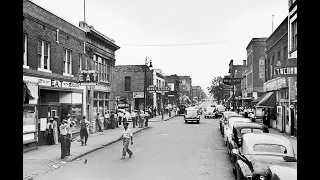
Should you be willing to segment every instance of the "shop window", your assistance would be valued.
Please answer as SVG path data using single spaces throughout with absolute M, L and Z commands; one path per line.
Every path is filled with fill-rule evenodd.
M 24 105 L 23 108 L 23 133 L 34 132 L 36 131 L 36 107 L 31 105 Z
M 98 92 L 96 90 L 94 93 L 94 98 L 98 98 Z

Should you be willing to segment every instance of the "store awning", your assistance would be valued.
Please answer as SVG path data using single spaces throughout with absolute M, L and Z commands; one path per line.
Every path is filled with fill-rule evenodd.
M 254 99 L 251 103 L 255 104 L 259 102 L 261 99 L 265 97 L 267 93 L 264 94 L 256 99 Z
M 274 92 L 270 92 L 266 93 L 263 97 L 256 105 L 257 106 L 272 106 L 272 107 L 276 106 L 276 96 Z
M 23 80 L 23 82 L 25 85 L 26 91 L 30 96 L 34 98 L 38 98 L 38 83 L 33 82 L 29 81 Z

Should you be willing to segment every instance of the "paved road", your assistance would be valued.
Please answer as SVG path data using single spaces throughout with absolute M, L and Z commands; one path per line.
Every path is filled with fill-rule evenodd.
M 149 180 L 175 180 L 173 179 L 197 180 L 204 179 L 229 180 L 234 179 L 226 149 L 223 143 L 223 138 L 219 131 L 218 123 L 218 119 L 205 119 L 202 117 L 200 124 L 185 124 L 182 116 L 163 122 L 151 123 L 152 128 L 139 133 L 134 138 L 134 145 L 129 148 L 135 153 L 131 159 L 127 158 L 124 160 L 120 160 L 122 147 L 122 142 L 118 142 L 84 157 L 81 160 L 72 162 L 50 173 L 39 176 L 34 179 L 45 180 L 53 179 L 76 180 L 99 179 L 110 180 L 114 179 Z M 84 164 L 84 159 L 87 159 L 87 164 Z

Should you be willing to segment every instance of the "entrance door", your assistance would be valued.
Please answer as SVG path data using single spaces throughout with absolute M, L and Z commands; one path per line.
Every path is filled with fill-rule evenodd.
M 47 105 L 41 105 L 39 106 L 38 117 L 39 119 L 44 118 L 48 118 L 49 106 Z M 40 131 L 40 119 L 38 122 L 38 144 L 37 144 L 38 146 L 42 145 L 46 145 L 47 144 L 47 140 L 44 136 L 44 131 Z

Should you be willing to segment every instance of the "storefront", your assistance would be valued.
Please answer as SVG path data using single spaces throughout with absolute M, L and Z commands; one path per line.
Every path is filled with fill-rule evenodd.
M 52 79 L 40 78 L 36 77 L 24 76 L 24 78 L 38 82 L 39 90 L 39 100 L 37 106 L 38 109 L 37 114 L 38 123 L 37 125 L 38 141 L 38 145 L 46 145 L 48 140 L 44 137 L 44 133 L 46 126 L 49 117 L 57 117 L 57 124 L 59 125 L 63 119 L 65 119 L 68 114 L 70 114 L 72 119 L 76 122 L 76 126 L 72 128 L 73 133 L 76 133 L 80 131 L 80 121 L 82 117 L 83 113 L 83 107 L 84 101 L 83 97 L 86 97 L 82 94 L 85 92 L 83 87 L 78 83 L 64 81 Z
M 133 92 L 134 110 L 139 110 L 137 109 L 143 110 L 144 104 L 144 92 Z
M 275 108 L 276 115 L 276 119 L 271 120 L 270 125 L 271 123 L 272 127 L 280 131 L 281 132 L 287 132 L 287 131 L 289 127 L 289 116 L 290 114 L 288 96 L 288 87 L 287 78 L 285 77 L 277 77 L 277 78 L 270 80 L 269 81 L 264 83 L 264 90 L 275 95 L 275 100 L 276 110 Z
M 23 150 L 25 151 L 38 148 L 37 147 L 37 140 L 38 142 L 37 133 L 38 129 L 37 124 L 37 104 L 39 95 L 38 94 L 38 85 L 37 81 L 32 80 L 24 78 L 23 79 Z

